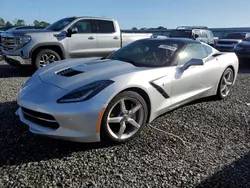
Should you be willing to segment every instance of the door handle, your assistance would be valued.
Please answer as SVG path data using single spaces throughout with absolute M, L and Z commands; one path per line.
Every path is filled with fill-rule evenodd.
M 95 38 L 91 36 L 92 37 L 87 38 L 90 40 L 93 40 Z
M 112 38 L 116 40 L 118 39 L 120 39 L 116 36 Z

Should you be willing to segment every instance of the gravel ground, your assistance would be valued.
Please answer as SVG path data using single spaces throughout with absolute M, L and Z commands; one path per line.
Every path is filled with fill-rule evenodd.
M 29 72 L 0 63 L 0 187 L 250 187 L 250 118 L 250 71 L 246 70 L 239 74 L 237 82 L 230 96 L 223 101 L 214 101 L 204 100 L 183 107 L 158 118 L 150 125 L 176 135 L 183 139 L 185 143 L 174 137 L 155 130 L 148 126 L 136 140 L 125 144 L 116 146 L 107 146 L 100 144 L 82 144 L 56 140 L 34 135 L 28 132 L 27 127 L 19 122 L 18 117 L 14 114 L 17 107 L 15 100 L 20 84 L 24 83 L 30 74 Z

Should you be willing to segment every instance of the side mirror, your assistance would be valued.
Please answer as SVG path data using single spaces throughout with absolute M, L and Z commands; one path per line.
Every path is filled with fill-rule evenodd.
M 200 38 L 199 37 L 199 35 L 198 34 L 194 34 L 194 39 Z
M 186 70 L 191 66 L 199 66 L 204 65 L 204 63 L 202 59 L 194 59 L 196 58 L 192 59 L 184 64 L 182 67 L 183 72 L 184 71 Z
M 71 37 L 72 34 L 74 34 L 78 33 L 78 29 L 76 28 L 69 28 L 67 31 L 68 37 Z

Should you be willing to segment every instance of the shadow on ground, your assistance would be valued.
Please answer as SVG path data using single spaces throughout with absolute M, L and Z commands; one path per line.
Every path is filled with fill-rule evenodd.
M 216 173 L 195 187 L 198 188 L 202 187 L 213 188 L 229 187 L 232 188 L 249 188 L 250 186 L 250 153 L 249 153 L 244 156 L 230 164 L 226 166 L 220 171 Z
M 18 116 L 15 115 L 15 111 L 17 110 L 18 106 L 15 102 L 7 102 L 5 103 L 0 103 L 0 149 L 1 153 L 0 158 L 0 167 L 6 165 L 16 165 L 31 162 L 38 162 L 42 160 L 61 158 L 67 157 L 69 155 L 73 152 L 81 151 L 82 152 L 95 149 L 107 147 L 102 143 L 92 143 L 88 144 L 82 143 L 69 142 L 35 135 L 29 132 L 28 127 L 20 122 Z
M 32 75 L 33 73 L 33 72 L 30 66 L 18 67 L 11 66 L 2 62 L 0 62 L 0 78 L 4 78 L 19 77 L 28 77 Z

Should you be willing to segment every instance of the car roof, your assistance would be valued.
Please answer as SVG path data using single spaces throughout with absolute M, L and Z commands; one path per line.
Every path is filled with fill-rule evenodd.
M 173 42 L 174 44 L 174 42 L 178 43 L 189 44 L 201 44 L 201 42 L 199 42 L 199 41 L 187 38 L 148 38 L 144 39 L 141 40 L 149 40 L 158 41 L 162 41 Z

